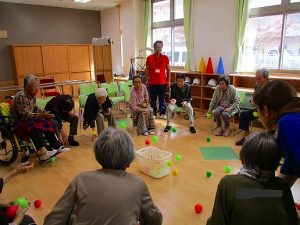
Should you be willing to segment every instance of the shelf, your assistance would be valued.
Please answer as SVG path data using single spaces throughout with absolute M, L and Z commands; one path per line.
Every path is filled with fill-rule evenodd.
M 217 87 L 206 86 L 202 86 L 203 88 L 214 89 Z
M 201 98 L 204 100 L 209 100 L 209 101 L 213 98 Z
M 193 99 L 201 99 L 201 97 L 199 96 L 192 96 Z

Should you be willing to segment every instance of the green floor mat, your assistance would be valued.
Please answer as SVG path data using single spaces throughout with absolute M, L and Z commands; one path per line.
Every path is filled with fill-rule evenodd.
M 206 160 L 223 160 L 234 159 L 238 159 L 238 158 L 232 147 L 200 147 L 200 150 L 205 161 Z

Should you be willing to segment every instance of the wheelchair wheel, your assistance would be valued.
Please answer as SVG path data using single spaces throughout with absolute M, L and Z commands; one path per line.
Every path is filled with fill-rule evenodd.
M 0 127 L 0 164 L 5 165 L 9 165 L 15 162 L 18 156 L 18 146 L 17 141 L 12 133 L 8 128 L 1 126 Z
M 189 120 L 189 118 L 188 114 L 185 114 L 184 117 L 185 120 Z

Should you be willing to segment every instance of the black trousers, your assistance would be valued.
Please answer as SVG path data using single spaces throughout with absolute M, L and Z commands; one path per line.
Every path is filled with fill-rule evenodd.
M 241 112 L 240 116 L 239 129 L 246 131 L 249 131 L 250 122 L 253 120 L 257 119 L 257 118 L 253 116 L 253 112 L 256 111 L 252 109 L 250 110 L 245 110 Z
M 49 142 L 50 146 L 55 149 L 58 149 L 61 145 L 57 137 L 54 132 L 46 131 L 42 131 L 37 129 L 33 129 L 29 134 L 29 136 L 33 142 L 37 150 L 39 150 L 46 145 L 45 140 L 45 139 Z
M 69 113 L 65 113 L 60 115 L 62 120 L 66 122 L 70 123 L 69 136 L 72 136 L 77 135 L 78 121 L 78 116 L 74 115 L 75 114 L 71 115 Z M 59 126 L 56 120 L 54 119 L 52 120 L 50 120 L 54 123 L 58 130 L 58 137 L 59 135 Z

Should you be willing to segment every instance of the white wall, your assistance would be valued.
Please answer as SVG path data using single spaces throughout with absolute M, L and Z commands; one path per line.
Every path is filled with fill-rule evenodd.
M 101 35 L 104 36 L 108 36 L 112 38 L 113 42 L 113 44 L 111 48 L 112 58 L 112 64 L 113 72 L 119 73 L 117 74 L 123 73 L 123 70 L 121 66 L 121 52 L 120 31 L 120 24 L 119 13 L 119 9 L 120 8 L 116 7 L 114 8 L 109 9 L 102 11 L 101 12 Z
M 206 62 L 207 64 L 208 57 L 212 57 L 213 66 L 216 73 L 218 61 L 220 56 L 222 56 L 225 72 L 226 73 L 232 72 L 232 65 L 234 48 L 235 26 L 235 0 L 228 0 L 224 1 L 216 0 L 194 0 L 194 51 L 196 68 L 197 68 L 201 57 L 205 57 Z

